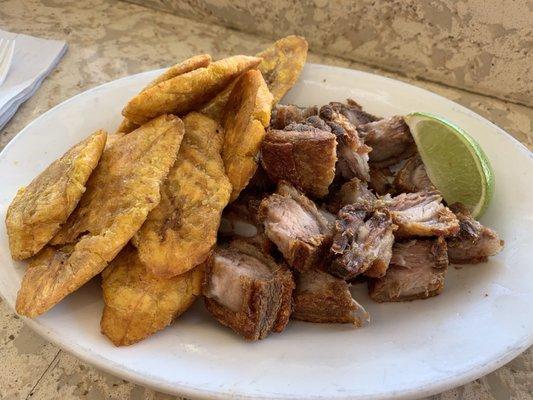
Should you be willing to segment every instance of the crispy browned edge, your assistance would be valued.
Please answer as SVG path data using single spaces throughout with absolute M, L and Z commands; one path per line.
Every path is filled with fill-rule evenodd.
M 289 181 L 305 192 L 313 196 L 322 197 L 328 194 L 329 186 L 333 181 L 335 174 L 335 164 L 337 160 L 335 148 L 336 148 L 336 139 L 334 135 L 328 132 L 319 133 L 324 137 L 315 137 L 308 140 L 284 140 L 273 135 L 279 135 L 280 131 L 274 130 L 268 130 L 261 147 L 261 161 L 264 169 L 271 180 L 278 181 L 281 179 L 285 179 Z M 309 153 L 323 157 L 327 154 L 322 150 L 331 146 L 333 150 L 331 161 L 333 167 L 329 174 L 322 172 L 314 176 L 302 176 L 299 172 L 298 160 L 295 156 L 295 151 L 302 148 L 304 145 Z M 324 161 L 323 159 L 316 162 Z
M 405 297 L 400 297 L 390 298 L 387 300 L 374 296 L 374 288 L 380 279 L 384 279 L 385 277 L 380 278 L 368 279 L 368 292 L 370 297 L 375 301 L 379 303 L 394 302 L 403 302 L 430 298 L 439 295 L 443 290 L 445 286 L 445 279 L 439 282 L 439 285 L 432 290 L 425 293 L 419 293 L 421 294 Z M 447 244 L 443 237 L 438 236 L 432 248 L 436 253 L 434 254 L 436 259 L 441 258 L 446 259 L 446 264 L 439 267 L 446 272 L 448 267 Z M 429 238 L 419 240 L 430 240 Z
M 290 195 L 284 195 L 279 191 L 286 192 L 287 188 L 294 188 L 298 196 L 307 207 L 311 208 L 311 212 L 319 221 L 322 225 L 331 227 L 331 232 L 320 234 L 320 242 L 316 247 L 299 239 L 292 248 L 292 252 L 289 256 L 287 261 L 292 268 L 298 271 L 303 271 L 314 268 L 320 268 L 323 264 L 329 260 L 329 251 L 333 238 L 333 232 L 332 228 L 313 202 L 291 184 L 286 181 L 280 181 L 278 185 L 278 190 L 274 193 L 280 196 L 294 198 Z M 260 221 L 265 222 L 268 207 L 267 205 L 270 195 L 262 200 L 258 210 L 258 217 Z
M 277 315 L 268 319 L 266 324 L 260 325 L 258 320 L 259 315 L 255 312 L 256 308 L 250 308 L 250 304 L 261 304 L 263 297 L 270 288 L 255 282 L 248 288 L 243 297 L 248 299 L 251 295 L 251 301 L 245 305 L 237 312 L 232 311 L 221 305 L 215 300 L 204 296 L 204 303 L 207 309 L 217 321 L 233 330 L 248 340 L 257 340 L 265 338 L 271 331 L 279 332 L 283 331 L 289 321 L 293 306 L 292 293 L 295 287 L 292 274 L 288 268 L 283 264 L 278 264 L 270 257 L 264 254 L 255 247 L 242 241 L 238 240 L 232 243 L 237 250 L 257 258 L 272 268 L 275 275 L 281 282 L 281 301 Z M 208 280 L 211 272 L 214 254 L 213 252 L 204 265 L 204 274 L 203 291 L 207 290 Z

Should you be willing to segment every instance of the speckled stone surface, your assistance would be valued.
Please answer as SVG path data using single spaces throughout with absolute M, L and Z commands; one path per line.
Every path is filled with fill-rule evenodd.
M 210 24 L 202 24 L 172 15 L 127 3 L 104 0 L 81 2 L 51 0 L 39 2 L 31 0 L 3 0 L 0 4 L 0 26 L 4 29 L 37 36 L 66 40 L 69 44 L 69 50 L 56 69 L 32 98 L 21 107 L 13 119 L 0 133 L 0 149 L 4 147 L 26 124 L 50 108 L 76 94 L 102 83 L 127 75 L 172 64 L 177 60 L 202 52 L 211 53 L 215 58 L 230 54 L 242 53 L 253 54 L 268 44 L 267 40 Z M 24 325 L 6 304 L 0 300 L 0 400 L 35 399 L 117 399 L 168 399 L 172 397 L 132 384 L 97 370 L 46 342 Z M 438 395 L 434 399 L 496 400 L 505 399 L 530 400 L 533 395 L 533 353 L 531 349 L 503 368 L 463 387 Z M 390 76 L 421 86 L 463 104 L 501 126 L 533 150 L 533 109 L 512 103 L 439 85 L 385 73 Z M 331 57 L 310 54 L 310 61 L 384 73 L 385 72 Z
M 501 1 L 491 0 L 434 0 L 430 1 L 410 0 L 368 0 L 346 1 L 308 0 L 281 1 L 244 0 L 130 0 L 136 3 L 148 5 L 201 21 L 209 21 L 248 32 L 271 37 L 297 32 L 307 38 L 313 51 L 336 56 L 439 82 L 533 105 L 533 2 L 529 0 Z

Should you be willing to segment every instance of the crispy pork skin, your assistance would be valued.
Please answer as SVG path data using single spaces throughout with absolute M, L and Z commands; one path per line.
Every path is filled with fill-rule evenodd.
M 383 276 L 387 270 L 391 256 L 394 239 L 393 231 L 397 228 L 393 223 L 389 213 L 385 210 L 380 210 L 370 213 L 354 205 L 348 205 L 340 210 L 335 227 L 335 234 L 331 248 L 333 260 L 327 268 L 328 272 L 347 280 L 352 279 L 358 275 L 366 272 L 367 275 L 375 277 Z
M 378 118 L 363 111 L 361 107 L 355 101 L 348 99 L 347 103 L 333 102 L 320 108 L 314 107 L 303 108 L 291 105 L 275 107 L 271 121 L 271 128 L 282 129 L 290 131 L 307 131 L 311 127 L 331 132 L 337 137 L 337 174 L 346 179 L 357 177 L 366 181 L 370 179 L 368 171 L 368 154 L 372 148 L 366 145 L 357 132 L 356 127 L 378 120 Z
M 296 288 L 294 292 L 294 310 L 291 318 L 304 321 L 319 323 L 351 323 L 358 327 L 366 325 L 369 321 L 369 315 L 361 305 L 353 299 L 349 290 L 349 286 L 344 280 L 334 277 L 327 273 L 315 270 L 312 270 L 300 273 L 296 279 Z
M 279 129 L 284 129 L 288 125 L 292 123 L 300 123 L 310 116 L 318 114 L 318 107 L 314 106 L 310 107 L 300 107 L 293 105 L 277 105 L 272 112 L 271 122 L 270 124 L 272 128 Z
M 366 112 L 362 108 L 358 103 L 351 99 L 347 99 L 346 103 L 336 102 L 332 102 L 328 104 L 338 112 L 347 118 L 351 124 L 355 127 L 372 122 L 379 120 L 380 118 Z
M 277 105 L 272 112 L 271 127 L 278 129 L 283 129 L 293 123 L 304 123 L 324 129 L 322 120 L 317 117 L 320 109 L 316 106 L 306 107 L 301 107 L 293 105 Z M 351 124 L 355 127 L 381 119 L 362 110 L 362 108 L 358 103 L 351 99 L 347 99 L 346 103 L 332 102 L 329 105 L 335 109 L 339 113 L 346 117 Z M 322 126 L 316 126 L 318 124 Z
M 285 180 L 302 190 L 307 194 L 314 197 L 322 197 L 328 194 L 328 189 L 335 176 L 335 165 L 337 160 L 336 149 L 336 138 L 332 133 L 308 126 L 306 130 L 296 131 L 269 130 L 262 143 L 261 152 L 262 165 L 271 180 L 275 182 Z
M 279 185 L 277 192 L 264 199 L 261 203 L 259 210 L 259 216 L 263 222 L 266 235 L 270 240 L 274 242 L 290 266 L 295 269 L 301 271 L 315 267 L 321 264 L 330 244 L 332 235 L 332 226 L 312 201 L 287 182 L 282 181 Z
M 370 179 L 368 162 L 369 158 L 368 154 L 371 150 L 371 147 L 367 146 L 356 130 L 356 126 L 351 123 L 349 118 L 343 114 L 343 108 L 341 103 L 331 103 L 320 108 L 319 115 L 330 127 L 332 132 L 337 136 L 337 172 L 343 179 L 351 179 L 355 177 L 367 181 Z
M 331 127 L 322 119 L 317 115 L 308 116 L 304 121 L 300 122 L 294 122 L 284 127 L 284 130 L 291 131 L 304 131 L 309 129 L 309 127 L 313 127 L 324 131 L 331 132 Z
M 203 291 L 207 310 L 222 324 L 229 327 L 248 340 L 256 340 L 265 338 L 271 331 L 280 332 L 285 328 L 292 311 L 292 293 L 294 286 L 292 275 L 286 266 L 275 262 L 270 256 L 264 254 L 256 247 L 246 242 L 237 240 L 233 242 L 226 248 L 217 248 L 206 263 Z
M 385 276 L 381 278 L 368 280 L 370 298 L 378 302 L 388 302 L 407 301 L 417 299 L 424 299 L 438 294 L 443 290 L 448 263 L 446 243 L 442 237 L 433 239 L 421 239 L 395 243 L 390 265 Z
M 372 150 L 369 155 L 370 161 L 372 165 L 379 168 L 389 166 L 409 157 L 416 153 L 416 145 L 408 127 L 402 116 L 394 116 L 389 118 L 383 119 L 363 125 L 358 126 L 357 130 L 364 139 L 366 144 L 370 146 Z
M 424 165 L 421 159 L 417 154 L 408 159 L 400 170 L 396 173 L 393 184 L 395 191 L 399 193 L 408 192 L 418 192 L 428 190 L 433 190 L 435 189 L 428 176 Z
M 448 238 L 448 256 L 451 263 L 460 264 L 472 264 L 486 262 L 489 256 L 497 255 L 503 248 L 504 243 L 495 231 L 483 225 L 471 217 L 470 212 L 461 203 L 456 203 L 450 206 L 450 207 L 457 217 L 460 225 L 460 230 L 457 236 Z
M 398 237 L 423 236 L 452 236 L 458 233 L 459 229 L 459 221 L 450 209 L 442 204 L 442 196 L 436 191 L 423 191 L 415 193 L 403 193 L 395 197 L 385 196 L 376 202 L 377 209 L 381 207 L 388 209 L 394 222 L 399 228 L 395 235 Z

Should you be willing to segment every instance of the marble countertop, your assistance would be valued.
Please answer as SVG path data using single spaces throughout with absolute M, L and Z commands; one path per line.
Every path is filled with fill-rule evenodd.
M 109 0 L 93 0 L 89 2 L 69 2 L 57 0 L 34 1 L 3 0 L 0 9 L 0 26 L 6 30 L 42 37 L 66 40 L 70 46 L 67 54 L 33 97 L 22 106 L 11 121 L 0 133 L 0 149 L 4 147 L 24 126 L 50 108 L 76 94 L 102 83 L 135 73 L 165 66 L 192 55 L 206 52 L 217 58 L 229 54 L 253 54 L 267 45 L 270 40 L 242 33 L 212 24 L 204 24 L 129 3 Z M 25 326 L 7 305 L 0 300 L 0 356 L 2 363 L 0 370 L 0 399 L 118 399 L 168 399 L 174 398 L 131 383 L 97 370 L 42 339 Z M 377 72 L 426 88 L 466 106 L 505 129 L 533 151 L 533 108 L 437 84 L 388 73 L 329 56 L 310 54 L 309 61 Z M 501 369 L 462 387 L 437 395 L 434 399 L 496 400 L 505 399 L 527 400 L 533 398 L 533 351 L 530 349 Z
M 533 23 L 533 2 L 529 0 L 498 1 L 474 0 L 366 0 L 329 2 L 325 0 L 264 1 L 260 0 L 128 0 L 130 2 L 140 4 L 197 20 L 235 28 L 247 32 L 275 38 L 289 34 L 296 34 L 306 37 L 312 47 L 323 53 L 415 76 L 423 77 L 449 85 L 512 100 L 533 107 Z

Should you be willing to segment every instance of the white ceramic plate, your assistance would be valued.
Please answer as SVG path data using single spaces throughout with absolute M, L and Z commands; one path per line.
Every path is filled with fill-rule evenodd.
M 376 75 L 350 70 L 310 64 L 285 101 L 302 105 L 320 104 L 349 97 L 356 99 L 370 112 L 379 115 L 405 114 L 412 111 L 425 111 L 441 115 L 467 130 L 478 140 L 490 158 L 496 174 L 496 193 L 483 222 L 497 229 L 506 242 L 505 250 L 486 264 L 450 270 L 445 291 L 434 299 L 397 304 L 377 304 L 370 301 L 363 287 L 356 287 L 353 294 L 370 312 L 372 320 L 368 327 L 357 330 L 345 325 L 321 325 L 293 321 L 282 334 L 273 334 L 259 343 L 247 343 L 206 315 L 200 301 L 171 327 L 132 347 L 116 348 L 98 331 L 103 302 L 97 280 L 70 296 L 45 315 L 26 322 L 44 337 L 89 363 L 118 376 L 166 392 L 204 398 L 341 398 L 360 399 L 411 398 L 434 394 L 475 379 L 503 365 L 533 343 L 533 269 L 530 264 L 533 259 L 533 157 L 524 147 L 496 126 L 461 106 L 417 87 Z M 72 145 L 100 127 L 112 132 L 119 123 L 121 106 L 159 72 L 151 71 L 112 82 L 87 91 L 57 106 L 34 121 L 14 138 L 0 155 L 0 208 L 4 219 L 6 210 L 18 187 L 25 184 Z M 9 255 L 6 233 L 3 222 L 0 228 L 0 293 L 13 307 L 25 264 L 13 262 Z

